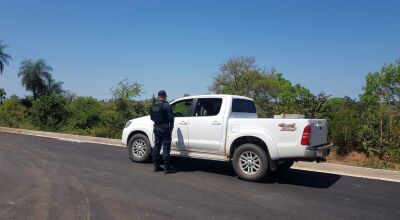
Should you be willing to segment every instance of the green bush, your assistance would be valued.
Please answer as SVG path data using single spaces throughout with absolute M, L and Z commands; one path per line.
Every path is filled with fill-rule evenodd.
M 330 138 L 334 145 L 337 146 L 336 150 L 339 155 L 342 155 L 347 153 L 358 148 L 360 143 L 358 133 L 360 129 L 360 118 L 358 110 L 358 106 L 357 102 L 349 98 L 332 98 L 327 100 L 322 107 L 322 117 L 327 118 L 328 122 Z
M 45 130 L 57 131 L 68 116 L 67 105 L 65 98 L 59 95 L 51 94 L 52 95 L 42 97 L 33 101 L 32 106 L 29 110 L 29 117 L 33 125 Z
M 22 105 L 15 99 L 8 99 L 1 105 L 0 106 L 0 125 L 3 126 L 10 127 L 14 127 L 18 128 L 21 127 L 24 122 L 26 118 L 26 108 Z
M 100 123 L 89 131 L 91 135 L 96 136 L 111 138 L 120 138 L 125 124 L 128 120 L 148 115 L 149 110 L 153 100 L 138 101 L 119 99 L 103 103 L 103 110 L 100 115 Z
M 96 126 L 90 130 L 91 135 L 109 138 L 119 138 L 121 137 L 121 133 L 125 123 L 127 121 L 118 110 L 118 109 L 117 105 L 113 102 L 107 102 L 109 103 L 104 103 L 104 107 L 103 110 L 100 115 L 100 123 Z
M 68 128 L 72 130 L 80 129 L 83 130 L 91 129 L 99 124 L 101 120 L 100 116 L 102 111 L 103 111 L 103 107 L 102 103 L 91 97 L 76 97 L 68 106 L 68 110 L 70 114 L 67 123 Z
M 395 148 L 391 149 L 389 153 L 390 157 L 394 159 L 395 162 L 400 163 L 400 148 L 396 147 L 398 148 Z

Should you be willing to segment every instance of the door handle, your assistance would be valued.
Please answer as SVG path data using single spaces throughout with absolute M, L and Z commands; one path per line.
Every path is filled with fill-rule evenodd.
M 220 125 L 221 123 L 217 121 L 215 121 L 211 124 L 214 125 Z
M 187 125 L 187 122 L 185 121 L 181 121 L 180 124 L 183 125 Z

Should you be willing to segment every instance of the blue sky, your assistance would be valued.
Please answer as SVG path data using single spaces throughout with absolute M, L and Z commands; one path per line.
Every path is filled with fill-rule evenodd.
M 307 87 L 313 92 L 324 91 L 335 96 L 349 96 L 355 98 L 360 94 L 366 73 L 379 70 L 383 64 L 393 62 L 400 57 L 400 1 L 381 0 L 377 1 L 307 0 L 245 1 L 223 0 L 179 1 L 173 0 L 147 1 L 80 1 L 74 0 L 62 1 L 2 0 L 0 11 L 0 39 L 10 46 L 6 51 L 13 56 L 13 60 L 0 77 L 0 87 L 4 87 L 9 95 L 16 94 L 20 96 L 28 94 L 20 85 L 20 80 L 17 76 L 19 65 L 23 59 L 45 59 L 55 69 L 53 74 L 56 79 L 64 82 L 64 88 L 81 95 L 105 99 L 110 97 L 110 88 L 124 78 L 144 84 L 145 99 L 162 88 L 168 92 L 170 98 L 177 98 L 186 93 L 193 94 L 202 94 L 206 92 L 220 64 L 230 57 L 237 56 L 255 56 L 258 66 L 268 68 L 275 67 L 294 83 L 299 83 Z

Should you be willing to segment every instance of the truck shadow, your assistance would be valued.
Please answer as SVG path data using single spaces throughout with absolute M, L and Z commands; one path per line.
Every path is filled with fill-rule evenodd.
M 317 188 L 329 188 L 337 182 L 341 177 L 341 175 L 310 171 L 300 170 L 294 169 L 290 169 L 286 171 L 276 172 L 272 172 L 270 176 L 264 181 L 260 184 L 281 184 L 294 185 L 306 187 Z M 177 172 L 194 172 L 198 171 L 217 174 L 227 176 L 236 177 L 236 175 L 231 164 L 224 162 L 214 161 L 195 159 L 191 159 L 174 157 L 171 162 Z

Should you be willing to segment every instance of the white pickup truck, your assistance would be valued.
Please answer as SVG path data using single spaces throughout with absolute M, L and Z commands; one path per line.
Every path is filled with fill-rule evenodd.
M 330 146 L 327 139 L 327 121 L 323 119 L 290 119 L 258 118 L 254 101 L 247 97 L 228 95 L 203 95 L 183 97 L 170 103 L 175 115 L 175 122 L 172 135 L 171 155 L 185 157 L 224 161 L 232 161 L 234 170 L 240 178 L 252 181 L 259 181 L 266 177 L 270 171 L 281 170 L 290 168 L 294 161 L 304 160 L 309 161 L 321 161 L 330 153 Z M 130 158 L 135 162 L 141 162 L 148 161 L 151 156 L 152 146 L 154 146 L 153 123 L 148 116 L 129 120 L 123 130 L 122 143 L 127 146 Z

